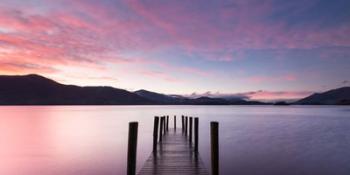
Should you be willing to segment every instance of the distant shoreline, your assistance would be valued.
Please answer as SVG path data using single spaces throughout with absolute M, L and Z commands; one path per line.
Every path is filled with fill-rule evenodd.
M 323 93 L 316 93 L 294 102 L 279 101 L 273 102 L 254 101 L 249 99 L 235 96 L 215 97 L 204 96 L 196 98 L 191 98 L 178 95 L 168 95 L 141 89 L 133 92 L 108 86 L 84 86 L 66 85 L 36 74 L 32 74 L 28 75 L 15 75 L 11 76 L 5 75 L 0 75 L 0 105 L 7 106 L 47 106 L 51 105 L 60 106 L 71 106 L 84 105 L 89 106 L 93 105 L 97 106 L 102 105 L 108 106 L 113 105 L 201 105 L 214 106 L 237 105 L 241 106 L 258 105 L 273 105 L 277 106 L 300 105 L 350 105 L 350 87 L 344 87 L 327 91 Z

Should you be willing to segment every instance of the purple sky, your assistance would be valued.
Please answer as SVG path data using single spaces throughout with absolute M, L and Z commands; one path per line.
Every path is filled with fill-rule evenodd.
M 216 0 L 197 0 L 193 1 L 165 0 L 128 1 L 105 0 L 0 0 L 0 74 L 20 74 L 37 73 L 64 83 L 82 85 L 108 85 L 129 90 L 145 89 L 170 94 L 222 95 L 239 93 L 247 95 L 253 99 L 301 98 L 313 92 L 350 85 L 350 0 L 236 0 L 232 1 Z

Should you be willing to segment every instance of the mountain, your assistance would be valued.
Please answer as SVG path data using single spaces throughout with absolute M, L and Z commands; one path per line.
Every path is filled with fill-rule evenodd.
M 278 101 L 274 103 L 273 104 L 273 105 L 280 106 L 286 106 L 290 105 L 290 103 L 283 101 Z
M 149 91 L 145 90 L 140 90 L 133 92 L 140 96 L 153 101 L 157 103 L 157 104 L 180 105 L 211 105 L 209 104 L 216 105 L 229 104 L 229 102 L 223 99 L 219 99 L 206 97 L 195 98 L 195 99 L 183 97 L 184 96 L 174 95 L 167 95 Z
M 344 87 L 336 89 L 335 89 L 322 93 L 317 93 L 313 94 L 294 103 L 294 104 L 307 105 L 350 105 L 350 87 Z
M 149 91 L 145 90 L 142 89 L 142 90 L 135 91 L 134 93 L 140 96 L 155 102 L 155 103 L 162 104 L 181 104 L 182 100 L 183 102 L 182 98 L 179 97 L 181 96 L 171 96 L 154 92 Z
M 28 75 L 18 76 L 0 76 L 0 105 L 266 105 L 266 103 L 255 101 L 248 101 L 239 97 L 219 97 L 221 98 L 208 97 L 190 98 L 177 95 L 167 95 L 145 90 L 141 90 L 133 92 L 106 86 L 88 86 L 84 87 L 72 85 L 65 85 L 39 75 L 33 74 Z M 343 103 L 348 103 L 347 101 L 343 101 Z
M 189 103 L 195 105 L 228 105 L 230 104 L 229 101 L 225 100 L 226 99 L 219 98 L 203 97 L 198 97 L 200 98 L 192 99 L 190 100 Z
M 236 97 L 229 97 L 217 98 L 202 96 L 204 97 L 192 98 L 187 98 L 182 96 L 176 95 L 167 95 L 149 91 L 145 90 L 139 90 L 134 92 L 140 96 L 155 102 L 156 104 L 179 105 L 264 105 L 268 103 L 266 103 L 254 101 L 247 101 L 243 99 Z
M 133 105 L 152 104 L 155 103 L 136 94 L 120 89 L 109 87 L 82 87 L 71 85 L 64 85 L 39 75 L 31 74 L 32 75 L 16 76 L 0 76 L 0 104 L 3 105 Z

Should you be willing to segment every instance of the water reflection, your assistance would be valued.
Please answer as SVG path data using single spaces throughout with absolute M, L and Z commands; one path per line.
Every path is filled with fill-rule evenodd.
M 136 119 L 138 115 L 126 115 L 125 112 L 115 111 L 103 112 L 97 106 L 95 111 L 94 109 L 83 107 L 1 107 L 0 138 L 0 174 L 12 175 L 51 174 L 49 175 L 63 174 L 72 175 L 77 173 L 90 175 L 105 174 L 118 174 L 125 171 L 126 148 L 127 138 L 127 124 L 129 120 Z M 140 140 L 143 145 L 142 149 L 148 151 L 150 144 L 145 139 L 149 138 L 149 134 L 144 134 Z M 146 159 L 146 155 L 140 154 L 138 159 L 140 163 Z M 120 114 L 124 114 L 129 117 L 119 117 Z M 144 121 L 142 126 L 147 125 L 148 121 Z M 142 121 L 142 117 L 137 118 Z M 142 130 L 148 132 L 148 129 Z
M 0 107 L 0 175 L 69 175 L 126 174 L 127 129 L 129 121 L 139 121 L 139 131 L 137 167 L 138 172 L 151 153 L 152 145 L 153 116 L 166 114 L 179 116 L 183 114 L 200 117 L 199 130 L 199 151 L 206 168 L 210 170 L 209 122 L 214 119 L 220 122 L 220 170 L 222 174 L 285 174 L 289 175 L 304 174 L 311 174 L 326 175 L 330 174 L 347 175 L 350 171 L 350 129 L 349 107 L 307 107 L 291 106 L 285 107 L 263 106 L 107 106 L 103 107 L 95 106 L 58 106 L 54 107 L 45 106 L 41 107 Z M 180 134 L 181 120 L 179 118 L 177 127 Z M 195 155 L 191 155 L 198 162 Z M 159 147 L 163 152 L 165 148 Z

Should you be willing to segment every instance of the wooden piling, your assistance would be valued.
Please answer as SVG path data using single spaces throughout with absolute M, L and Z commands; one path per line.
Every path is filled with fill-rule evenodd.
M 188 132 L 188 117 L 186 115 L 185 120 L 185 135 L 187 136 L 188 135 L 187 130 Z
M 156 153 L 157 149 L 158 133 L 159 117 L 155 116 L 157 117 L 154 117 L 154 123 L 153 138 L 153 152 Z
M 136 164 L 137 146 L 137 142 L 138 126 L 138 122 L 130 122 L 129 124 L 129 128 L 128 145 L 127 163 L 127 175 L 136 175 Z
M 192 131 L 193 121 L 193 117 L 190 117 L 189 122 L 189 142 L 191 146 L 192 144 L 192 138 L 193 132 Z
M 182 133 L 184 133 L 184 116 L 182 114 L 181 118 L 182 124 Z
M 217 122 L 211 122 L 210 128 L 211 130 L 211 159 L 212 171 L 212 175 L 219 175 L 219 129 L 219 123 Z
M 159 137 L 159 141 L 162 142 L 163 133 L 164 119 L 163 117 L 160 117 L 160 127 L 159 134 L 160 132 Z
M 176 132 L 176 115 L 174 115 L 174 129 Z
M 164 119 L 163 125 L 164 123 L 163 130 L 164 128 L 163 133 L 164 135 L 166 132 L 166 116 L 163 116 L 163 121 Z
M 169 128 L 168 130 L 169 126 L 169 116 L 166 116 L 166 121 L 167 119 L 166 126 L 166 130 L 168 133 Z
M 194 149 L 195 153 L 198 153 L 198 127 L 199 121 L 198 117 L 195 117 L 194 122 L 194 143 L 195 141 L 194 145 Z

